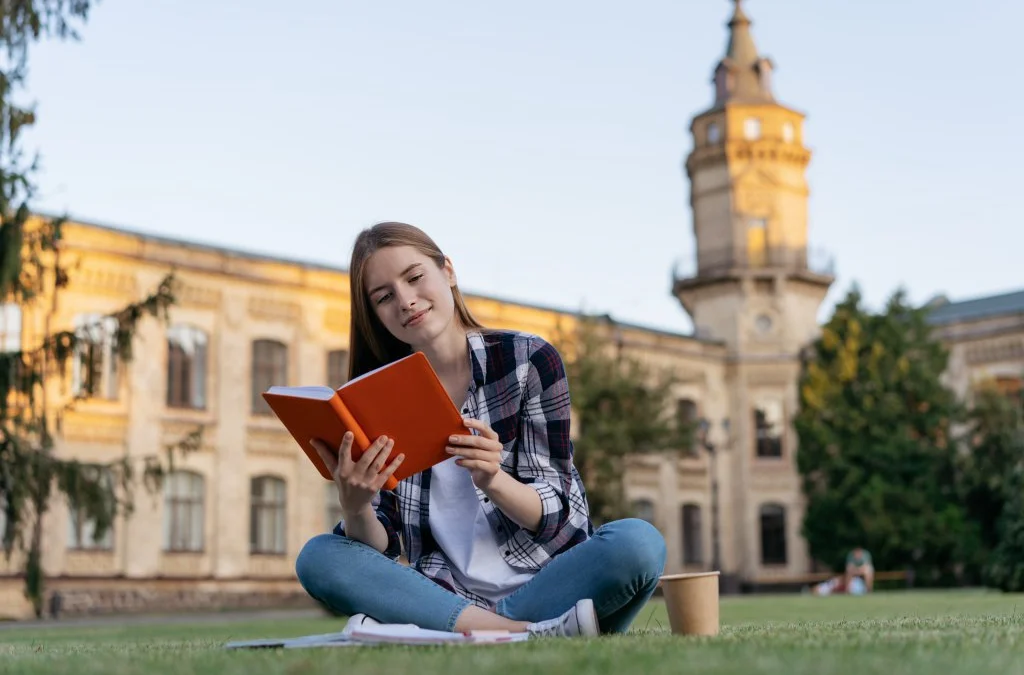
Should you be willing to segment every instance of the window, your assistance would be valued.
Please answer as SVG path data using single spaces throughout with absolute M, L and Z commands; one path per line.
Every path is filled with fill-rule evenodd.
M 73 503 L 69 503 L 69 510 L 67 548 L 79 550 L 113 550 L 113 525 L 106 527 L 102 534 L 98 534 L 98 522 L 94 519 L 88 517 L 84 509 Z M 91 478 L 98 478 L 102 485 L 108 490 L 113 489 L 113 476 L 109 469 L 102 467 L 83 467 L 83 471 L 96 470 Z M 109 504 L 112 513 L 114 504 Z
M 637 499 L 632 502 L 631 509 L 634 517 L 644 520 L 656 526 L 655 519 L 654 503 L 648 499 Z
M 117 339 L 118 327 L 116 319 L 95 314 L 77 316 L 74 321 L 74 328 L 77 339 L 74 351 L 73 360 L 72 388 L 75 396 L 84 397 L 96 397 L 115 401 L 118 397 L 118 368 Z
M 783 446 L 783 423 L 782 404 L 777 401 L 765 401 L 754 408 L 755 450 L 756 456 L 762 458 L 782 458 Z
M 9 303 L 5 304 L 0 304 L 0 352 L 18 352 L 21 348 L 21 311 L 20 306 L 14 303 Z
M 324 486 L 325 507 L 326 521 L 326 530 L 331 532 L 342 518 L 342 511 L 339 498 L 338 488 L 334 482 L 327 482 Z
M 262 396 L 263 392 L 275 385 L 287 385 L 287 347 L 282 343 L 270 340 L 257 340 L 253 342 L 252 363 L 252 381 L 251 412 L 255 415 L 271 415 L 272 411 Z
M 286 553 L 285 533 L 286 501 L 285 482 L 279 478 L 268 476 L 260 476 L 252 479 L 250 497 L 251 506 L 250 521 L 250 552 L 256 554 L 282 554 Z
M 689 434 L 688 439 L 689 442 L 685 449 L 690 455 L 698 455 L 698 449 L 696 433 L 697 419 L 697 405 L 693 400 L 686 398 L 677 400 L 676 411 L 676 423 L 678 428 L 682 431 Z
M 20 306 L 14 303 L 0 304 L 0 354 L 19 352 L 21 348 L 21 311 Z M 0 377 L 6 377 L 8 382 L 13 383 L 17 381 L 20 368 L 17 359 L 9 358 L 6 362 L 8 366 L 5 373 L 0 374 Z M 0 524 L 0 538 L 3 536 L 3 528 Z M 0 512 L 0 523 L 2 523 L 3 514 Z
M 707 142 L 710 144 L 717 144 L 721 139 L 721 131 L 719 125 L 712 121 L 707 127 Z
M 683 560 L 684 565 L 698 565 L 703 564 L 701 508 L 695 504 L 685 504 L 682 508 L 682 526 Z
M 327 353 L 327 384 L 336 389 L 348 381 L 348 374 L 349 362 L 347 350 L 334 350 Z
M 768 219 L 761 217 L 749 217 L 746 219 L 747 225 L 747 246 L 748 264 L 752 267 L 760 267 L 765 265 L 767 261 L 767 233 Z
M 166 402 L 168 407 L 179 408 L 206 409 L 207 336 L 204 332 L 191 326 L 177 325 L 168 330 L 168 361 L 167 394 Z
M 758 140 L 761 136 L 762 123 L 760 119 L 756 118 L 747 118 L 744 122 L 744 135 L 747 140 Z
M 795 136 L 795 130 L 794 126 L 792 122 L 787 122 L 783 124 L 782 133 L 783 139 L 785 143 L 793 143 Z
M 195 552 L 202 551 L 204 547 L 204 479 L 200 474 L 184 471 L 176 471 L 168 475 L 164 486 L 163 551 L 184 551 Z
M 761 553 L 761 560 L 763 565 L 783 565 L 787 563 L 786 530 L 786 518 L 785 507 L 778 504 L 765 504 L 760 507 Z

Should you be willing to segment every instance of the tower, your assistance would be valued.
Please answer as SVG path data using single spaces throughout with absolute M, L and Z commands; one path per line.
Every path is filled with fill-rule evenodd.
M 833 280 L 829 262 L 814 259 L 808 248 L 808 189 L 805 172 L 812 153 L 803 144 L 804 115 L 777 102 L 772 91 L 773 62 L 758 53 L 741 0 L 735 0 L 735 12 L 728 24 L 730 34 L 726 54 L 714 70 L 714 105 L 695 117 L 691 125 L 693 148 L 684 165 L 691 185 L 691 204 L 697 249 L 695 275 L 674 279 L 674 293 L 692 318 L 697 332 L 726 342 L 735 352 L 794 352 L 814 334 L 817 311 Z
M 718 447 L 725 450 L 719 460 L 722 497 L 723 572 L 748 578 L 769 575 L 775 570 L 802 571 L 809 566 L 799 532 L 803 509 L 795 463 L 795 438 L 789 423 L 797 404 L 798 353 L 817 333 L 817 313 L 833 280 L 830 261 L 817 261 L 808 249 L 808 187 L 805 173 L 812 154 L 803 143 L 803 114 L 776 101 L 772 84 L 773 62 L 758 53 L 742 1 L 735 0 L 726 53 L 713 72 L 714 103 L 691 121 L 693 148 L 686 161 L 696 247 L 696 268 L 686 276 L 673 275 L 673 293 L 692 318 L 697 335 L 724 342 L 728 356 L 723 373 L 730 418 L 722 421 Z

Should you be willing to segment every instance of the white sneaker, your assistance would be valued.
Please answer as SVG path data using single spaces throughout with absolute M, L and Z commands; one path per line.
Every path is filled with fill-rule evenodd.
M 597 616 L 591 599 L 584 599 L 577 602 L 575 606 L 556 618 L 529 624 L 526 629 L 531 638 L 548 637 L 597 637 L 600 633 Z
M 342 632 L 343 635 L 350 635 L 354 629 L 366 626 L 380 625 L 380 622 L 362 613 L 358 613 L 351 616 Z

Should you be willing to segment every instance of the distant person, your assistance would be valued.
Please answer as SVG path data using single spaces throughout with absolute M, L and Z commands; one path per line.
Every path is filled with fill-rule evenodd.
M 585 636 L 625 632 L 656 589 L 667 552 L 662 534 L 648 522 L 630 517 L 594 528 L 570 437 L 570 397 L 566 372 L 557 348 L 534 334 L 483 328 L 471 314 L 458 287 L 452 262 L 422 230 L 402 223 L 380 223 L 358 234 L 349 267 L 352 325 L 350 333 L 350 379 L 418 351 L 426 356 L 472 433 L 450 437 L 450 459 L 401 481 L 393 492 L 380 489 L 404 457 L 387 462 L 395 442 L 385 437 L 376 439 L 358 461 L 351 460 L 352 433 L 337 447 L 314 444 L 334 476 L 343 517 L 333 531 L 309 539 L 296 560 L 297 577 L 309 595 L 356 624 L 409 623 L 428 629 L 460 632 L 478 629 L 505 629 L 537 636 Z M 503 255 L 488 242 L 479 255 Z M 403 551 L 410 565 L 395 562 Z
M 855 578 L 862 579 L 868 592 L 873 591 L 874 569 L 871 553 L 861 547 L 857 547 L 848 553 L 846 560 L 844 579 L 844 584 L 848 589 Z
M 825 596 L 841 594 L 858 595 L 863 595 L 867 590 L 865 582 L 859 577 L 853 577 L 847 585 L 845 575 L 832 577 L 820 583 L 815 585 L 810 589 L 813 594 L 819 596 Z

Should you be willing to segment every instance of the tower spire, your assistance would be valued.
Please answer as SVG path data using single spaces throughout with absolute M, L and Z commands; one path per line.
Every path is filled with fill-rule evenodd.
M 756 47 L 750 27 L 752 22 L 744 10 L 742 0 L 732 0 L 736 6 L 733 15 L 728 23 L 729 31 L 729 40 L 725 56 L 715 69 L 716 107 L 730 101 L 751 102 L 773 102 L 774 98 L 771 89 L 771 71 L 773 66 L 769 59 L 761 58 Z
M 757 50 L 750 29 L 751 21 L 744 11 L 741 0 L 733 0 L 735 4 L 734 15 L 727 24 L 730 29 L 730 36 L 726 56 L 739 64 L 751 64 L 757 61 L 758 57 Z

